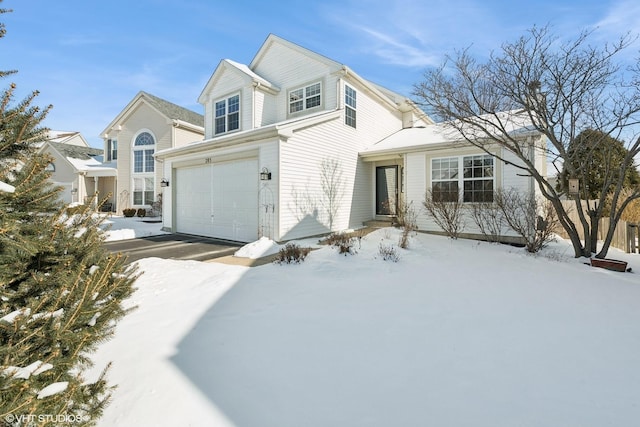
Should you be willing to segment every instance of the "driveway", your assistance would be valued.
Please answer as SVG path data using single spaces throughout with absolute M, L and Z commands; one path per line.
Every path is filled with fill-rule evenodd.
M 127 256 L 129 262 L 133 262 L 143 258 L 154 257 L 169 259 L 203 261 L 232 255 L 243 245 L 239 243 L 220 240 L 205 237 L 177 234 L 166 234 L 155 236 L 103 243 L 108 250 L 115 253 L 120 252 Z

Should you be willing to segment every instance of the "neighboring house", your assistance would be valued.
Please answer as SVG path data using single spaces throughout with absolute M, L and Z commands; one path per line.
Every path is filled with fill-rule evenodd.
M 149 208 L 157 199 L 157 195 L 160 194 L 162 171 L 157 169 L 153 155 L 158 151 L 183 146 L 188 143 L 201 140 L 204 134 L 204 119 L 202 115 L 142 91 L 140 91 L 106 128 L 102 133 L 104 141 L 104 165 L 117 171 L 116 196 L 116 211 L 120 213 L 126 208 Z
M 427 189 L 435 186 L 459 189 L 465 200 L 488 199 L 493 189 L 503 186 L 513 186 L 529 190 L 534 187 L 530 178 L 519 176 L 513 167 L 499 164 L 479 150 L 444 138 L 436 124 L 410 100 L 366 80 L 344 65 L 271 34 L 248 66 L 226 59 L 219 63 L 198 99 L 205 111 L 205 140 L 155 152 L 164 182 L 170 183 L 163 190 L 163 225 L 166 230 L 246 242 L 265 236 L 280 241 L 324 234 L 328 232 L 360 227 L 370 219 L 389 219 L 395 215 L 400 199 L 412 204 L 419 210 Z M 422 212 L 418 221 L 422 230 L 438 231 Z M 463 169 L 469 164 L 479 170 L 468 183 Z M 541 139 L 536 135 L 521 134 L 533 142 Z
M 54 184 L 63 187 L 59 197 L 67 204 L 76 203 L 87 203 L 98 192 L 98 202 L 107 199 L 102 209 L 109 211 L 113 208 L 115 189 L 115 169 L 103 166 L 101 162 L 103 150 L 90 147 L 82 135 L 78 132 L 49 131 L 48 141 L 43 143 L 39 151 L 49 155 L 54 159 L 47 167 L 51 174 L 51 179 Z

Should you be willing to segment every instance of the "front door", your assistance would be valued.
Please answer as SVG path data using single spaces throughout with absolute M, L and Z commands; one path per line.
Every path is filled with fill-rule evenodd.
M 394 165 L 392 166 L 386 166 L 376 167 L 376 215 L 395 215 L 397 210 L 398 188 L 397 184 L 398 166 Z

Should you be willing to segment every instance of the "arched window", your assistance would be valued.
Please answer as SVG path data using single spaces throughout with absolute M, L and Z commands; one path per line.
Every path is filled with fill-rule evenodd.
M 134 169 L 133 173 L 145 173 L 154 172 L 154 161 L 153 157 L 155 145 L 155 141 L 152 135 L 148 132 L 141 132 L 135 139 L 133 150 Z
M 154 160 L 153 155 L 155 151 L 155 140 L 153 136 L 150 132 L 144 131 L 136 135 L 132 149 L 133 171 L 133 205 L 151 205 L 154 201 L 154 190 L 155 186 L 154 171 Z

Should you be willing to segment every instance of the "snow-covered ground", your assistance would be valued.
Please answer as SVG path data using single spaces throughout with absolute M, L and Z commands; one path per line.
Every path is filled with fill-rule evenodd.
M 142 218 L 136 217 L 110 216 L 105 218 L 102 228 L 107 231 L 106 241 L 117 241 L 163 234 L 167 234 L 167 232 L 161 231 L 162 225 L 159 218 Z
M 96 374 L 109 361 L 114 361 L 108 379 L 119 386 L 99 425 L 104 426 L 357 426 L 598 426 L 637 426 L 640 415 L 640 256 L 612 250 L 609 256 L 629 261 L 634 273 L 618 273 L 583 265 L 584 259 L 574 259 L 567 241 L 556 242 L 540 256 L 530 256 L 520 248 L 420 234 L 411 240 L 410 250 L 398 250 L 400 262 L 383 261 L 378 254 L 380 244 L 396 244 L 399 232 L 384 228 L 365 237 L 356 255 L 344 256 L 327 246 L 312 252 L 303 264 L 251 268 L 221 264 L 147 258 L 138 262 L 143 274 L 137 282 L 138 291 L 128 303 L 140 307 L 120 322 L 114 339 L 104 344 L 95 356 Z M 243 248 L 249 254 L 271 245 L 265 241 Z

